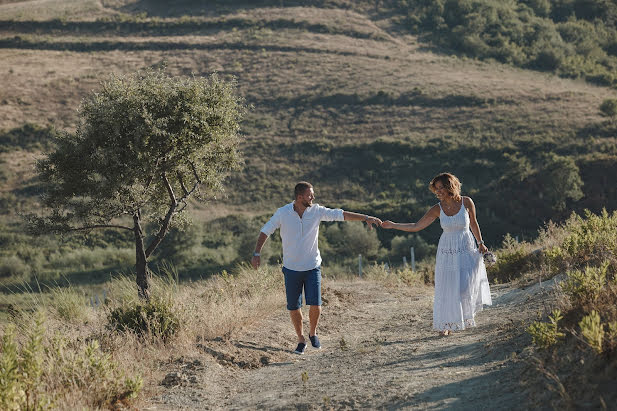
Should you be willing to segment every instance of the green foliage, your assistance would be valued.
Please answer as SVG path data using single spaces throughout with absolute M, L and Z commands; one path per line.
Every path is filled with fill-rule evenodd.
M 436 244 L 430 244 L 418 234 L 413 234 L 411 235 L 397 235 L 391 240 L 390 251 L 391 258 L 397 260 L 405 256 L 410 260 L 411 247 L 414 247 L 414 254 L 417 261 L 424 260 L 422 259 L 436 255 L 437 248 Z
M 546 349 L 556 344 L 560 338 L 564 337 L 564 333 L 559 331 L 558 322 L 563 319 L 563 317 L 560 310 L 554 310 L 549 317 L 549 323 L 536 321 L 527 328 L 528 333 L 532 336 L 533 344 L 541 348 Z
M 582 77 L 589 81 L 606 85 L 617 85 L 617 79 L 614 73 L 617 62 L 614 45 L 617 32 L 614 22 L 617 8 L 612 2 L 600 0 L 563 1 L 553 2 L 546 0 L 499 1 L 489 0 L 399 0 L 395 4 L 406 16 L 406 25 L 412 32 L 428 33 L 432 41 L 438 45 L 472 57 L 483 59 L 492 59 L 522 67 L 554 72 L 565 77 Z
M 39 410 L 55 408 L 64 403 L 62 397 L 78 395 L 81 405 L 90 408 L 108 407 L 120 401 L 135 397 L 143 385 L 141 376 L 127 376 L 110 356 L 102 351 L 97 340 L 91 340 L 86 343 L 75 342 L 70 343 L 66 337 L 60 336 L 50 339 L 45 336 L 46 320 L 42 314 L 38 313 L 26 321 L 23 330 L 26 337 L 23 342 L 18 342 L 15 333 L 15 324 L 10 323 L 5 327 L 0 344 L 0 408 L 4 410 Z
M 180 322 L 177 316 L 173 310 L 172 303 L 162 298 L 152 298 L 147 301 L 129 302 L 112 310 L 108 316 L 108 321 L 113 329 L 123 332 L 129 331 L 144 337 L 160 338 L 164 341 L 169 341 L 178 331 L 180 327 Z
M 586 316 L 580 321 L 579 325 L 582 334 L 585 340 L 597 354 L 601 354 L 603 350 L 602 344 L 603 344 L 604 331 L 598 311 L 593 310 L 590 314 Z
M 566 280 L 560 284 L 561 288 L 574 304 L 576 308 L 588 309 L 590 307 L 594 307 L 606 284 L 607 274 L 609 263 L 607 262 L 600 267 L 588 266 L 583 270 L 568 271 Z
M 357 257 L 360 253 L 363 257 L 372 258 L 377 256 L 380 251 L 380 243 L 375 230 L 369 230 L 362 224 L 344 223 L 339 225 L 335 224 L 327 228 L 325 232 L 325 237 L 330 246 L 329 252 L 325 255 L 332 253 L 339 256 L 352 257 Z
M 11 324 L 5 327 L 0 348 L 0 405 L 2 409 L 11 410 L 19 410 L 25 401 L 25 393 L 21 386 L 19 371 L 19 353 L 17 344 L 15 341 L 15 326 Z
M 112 404 L 122 399 L 130 398 L 134 398 L 141 388 L 143 384 L 141 377 L 126 377 L 118 373 L 117 364 L 113 362 L 109 354 L 103 353 L 97 340 L 92 340 L 85 345 L 82 351 L 75 361 L 73 371 L 76 386 L 84 390 L 93 391 L 93 395 L 96 405 Z M 106 383 L 101 387 L 96 387 L 96 384 Z
M 528 244 L 520 243 L 508 233 L 503 239 L 501 247 L 497 253 L 498 257 L 496 263 L 487 268 L 489 281 L 501 283 L 508 282 L 520 277 L 535 267 L 538 260 L 538 256 L 529 252 L 529 248 Z
M 0 374 L 0 404 L 3 409 L 17 410 L 22 409 L 31 409 L 35 410 L 51 408 L 52 404 L 42 386 L 42 378 L 44 371 L 44 346 L 43 341 L 45 317 L 39 313 L 33 320 L 33 324 L 30 329 L 26 330 L 27 335 L 25 343 L 19 347 L 15 340 L 14 327 L 9 325 L 4 334 L 1 347 L 2 355 Z
M 43 203 L 54 212 L 47 218 L 31 217 L 35 229 L 68 230 L 74 224 L 85 226 L 110 224 L 111 219 L 140 212 L 140 219 L 162 219 L 169 207 L 171 189 L 176 194 L 175 201 L 182 201 L 195 191 L 199 198 L 213 195 L 219 191 L 226 172 L 237 167 L 239 160 L 237 151 L 239 122 L 243 109 L 234 93 L 235 83 L 222 81 L 216 76 L 187 79 L 167 76 L 161 71 L 147 71 L 124 77 L 112 77 L 102 84 L 102 89 L 85 99 L 80 109 L 80 121 L 76 134 L 63 134 L 57 138 L 57 149 L 39 163 L 39 172 L 48 189 Z
M 35 149 L 47 149 L 51 147 L 55 138 L 59 135 L 56 130 L 50 126 L 44 127 L 36 124 L 26 123 L 20 127 L 9 130 L 0 130 L 0 153 L 14 150 L 18 148 L 30 150 Z
M 599 266 L 608 261 L 613 272 L 617 267 L 615 258 L 617 251 L 617 211 L 610 214 L 604 209 L 601 214 L 597 215 L 586 210 L 584 218 L 574 214 L 568 219 L 563 228 L 566 234 L 562 244 L 558 246 L 561 250 L 553 249 L 551 263 L 561 268 L 567 268 L 571 266 L 580 267 L 587 265 Z
M 617 99 L 605 99 L 602 103 L 599 108 L 600 112 L 603 116 L 608 117 L 612 119 L 616 119 L 614 118 L 617 117 Z
M 566 199 L 579 200 L 583 195 L 582 189 L 583 183 L 579 173 L 579 169 L 574 160 L 570 157 L 565 157 L 552 153 L 546 156 L 544 163 L 545 165 L 540 174 L 541 185 L 546 188 L 543 191 L 552 207 L 555 212 L 564 211 L 566 208 Z

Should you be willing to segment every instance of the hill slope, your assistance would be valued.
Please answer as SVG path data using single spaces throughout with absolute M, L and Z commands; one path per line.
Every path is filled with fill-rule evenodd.
M 298 179 L 314 182 L 319 202 L 401 220 L 418 219 L 435 200 L 425 187 L 434 174 L 448 169 L 461 177 L 464 192 L 476 200 L 481 225 L 490 244 L 497 244 L 506 232 L 530 237 L 545 220 L 565 218 L 571 210 L 617 208 L 617 190 L 605 179 L 615 171 L 616 149 L 613 124 L 604 121 L 597 109 L 604 99 L 616 97 L 612 89 L 491 62 L 481 62 L 445 53 L 397 28 L 395 15 L 389 17 L 367 2 L 315 1 L 308 7 L 292 2 L 261 2 L 258 6 L 248 2 L 180 2 L 166 12 L 155 2 L 127 1 L 77 2 L 69 9 L 64 2 L 50 0 L 0 4 L 0 55 L 7 73 L 0 77 L 0 121 L 3 169 L 0 185 L 6 210 L 29 208 L 39 188 L 28 171 L 36 155 L 19 153 L 16 148 L 35 154 L 45 144 L 47 125 L 71 131 L 76 123 L 78 102 L 111 72 L 122 73 L 164 64 L 171 75 L 206 75 L 217 70 L 224 78 L 237 77 L 239 92 L 253 108 L 243 123 L 245 168 L 229 180 L 227 198 L 194 211 L 198 222 L 232 214 L 264 215 L 290 198 L 290 189 Z M 439 231 L 436 226 L 421 236 L 433 242 Z M 391 234 L 379 233 L 383 245 L 388 248 Z M 14 221 L 14 213 L 4 215 L 6 224 Z

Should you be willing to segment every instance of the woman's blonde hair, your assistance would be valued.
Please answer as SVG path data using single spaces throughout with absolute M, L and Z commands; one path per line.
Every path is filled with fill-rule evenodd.
M 436 190 L 435 185 L 437 182 L 441 182 L 443 186 L 457 202 L 461 200 L 461 183 L 458 178 L 454 175 L 450 173 L 441 173 L 432 179 L 429 185 L 429 188 L 431 192 L 435 193 Z

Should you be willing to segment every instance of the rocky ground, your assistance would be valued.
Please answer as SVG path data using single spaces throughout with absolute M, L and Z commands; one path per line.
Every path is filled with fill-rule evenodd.
M 494 304 L 478 314 L 476 327 L 443 338 L 432 330 L 432 287 L 394 287 L 372 282 L 358 281 L 325 281 L 323 314 L 319 330 L 323 347 L 320 351 L 308 346 L 305 356 L 291 353 L 295 346 L 295 338 L 285 307 L 262 322 L 227 340 L 200 341 L 197 346 L 204 355 L 197 358 L 179 358 L 165 366 L 166 377 L 161 383 L 159 392 L 142 405 L 145 409 L 169 410 L 186 409 L 409 409 L 518 409 L 526 407 L 527 397 L 520 383 L 521 374 L 526 365 L 518 356 L 530 340 L 523 329 L 544 309 L 544 303 L 550 293 L 550 284 L 537 284 L 524 290 L 504 284 L 492 287 Z

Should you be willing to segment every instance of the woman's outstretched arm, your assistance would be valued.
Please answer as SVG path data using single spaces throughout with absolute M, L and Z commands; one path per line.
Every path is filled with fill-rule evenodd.
M 439 217 L 440 209 L 438 204 L 427 211 L 427 212 L 418 222 L 414 223 L 395 223 L 389 220 L 382 223 L 380 227 L 387 229 L 395 229 L 403 231 L 414 232 L 420 231 L 430 225 L 435 219 Z
M 470 228 L 475 238 L 478 245 L 478 250 L 482 253 L 488 252 L 488 248 L 485 246 L 479 226 L 477 221 L 475 205 L 473 201 L 470 197 L 463 197 L 463 201 L 464 205 L 468 210 L 470 219 Z

